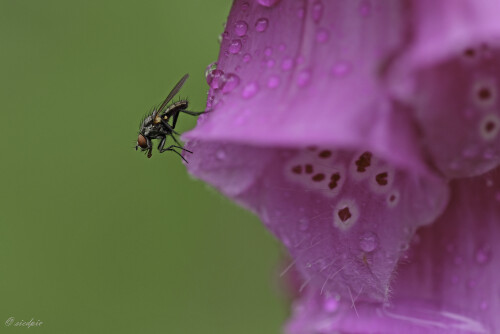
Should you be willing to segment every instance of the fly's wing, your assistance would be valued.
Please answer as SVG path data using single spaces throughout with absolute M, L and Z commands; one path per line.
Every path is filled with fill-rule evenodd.
M 163 112 L 167 105 L 170 101 L 179 91 L 189 76 L 188 74 L 185 74 L 179 81 L 171 91 L 166 98 L 159 108 L 157 114 Z

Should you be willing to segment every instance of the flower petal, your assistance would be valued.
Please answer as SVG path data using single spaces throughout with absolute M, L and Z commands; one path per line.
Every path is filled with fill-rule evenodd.
M 500 167 L 484 176 L 470 179 L 452 181 L 452 197 L 449 207 L 436 223 L 419 231 L 406 258 L 401 266 L 395 282 L 390 305 L 372 304 L 359 300 L 354 292 L 352 298 L 341 298 L 333 293 L 322 297 L 317 288 L 307 292 L 295 306 L 294 315 L 287 327 L 287 332 L 292 334 L 319 333 L 398 333 L 425 333 L 429 334 L 460 333 L 497 333 L 500 329 L 500 283 L 499 279 L 500 267 L 500 245 L 497 241 L 500 237 Z
M 353 153 L 316 148 L 299 150 L 270 148 L 234 147 L 230 150 L 223 150 L 217 145 L 204 144 L 204 154 L 191 157 L 189 168 L 192 173 L 215 185 L 224 193 L 259 215 L 265 224 L 286 246 L 308 284 L 319 287 L 322 292 L 341 290 L 340 294 L 347 295 L 348 289 L 369 299 L 386 300 L 395 266 L 417 227 L 431 222 L 441 213 L 447 201 L 447 188 L 443 182 L 429 177 L 424 178 L 396 169 L 378 158 L 368 151 Z M 192 148 L 195 152 L 199 149 L 195 144 Z
M 267 6 L 236 0 L 227 24 L 217 68 L 209 70 L 208 80 L 211 86 L 208 107 L 213 111 L 203 118 L 195 129 L 185 135 L 190 150 L 188 170 L 194 175 L 206 181 L 228 196 L 259 215 L 266 225 L 287 247 L 308 284 L 318 287 L 324 293 L 340 289 L 344 296 L 350 291 L 366 299 L 386 300 L 396 264 L 417 227 L 431 222 L 442 212 L 447 200 L 445 183 L 428 174 L 421 157 L 410 112 L 390 99 L 380 81 L 381 68 L 405 43 L 405 8 L 400 0 L 388 0 L 383 2 L 355 1 L 301 2 L 283 1 Z
M 423 142 L 436 166 L 448 177 L 460 177 L 478 175 L 492 169 L 500 163 L 500 101 L 499 97 L 500 79 L 500 2 L 493 0 L 476 1 L 472 0 L 448 0 L 440 1 L 425 0 L 414 1 L 415 43 L 393 69 L 393 89 L 401 95 L 406 103 L 413 106 L 422 132 Z
M 425 170 L 410 113 L 392 102 L 380 81 L 380 72 L 389 59 L 405 45 L 408 12 L 400 0 L 389 0 L 381 2 L 359 1 L 281 1 L 270 7 L 254 2 L 236 0 L 233 5 L 223 37 L 217 69 L 209 69 L 207 79 L 211 86 L 208 107 L 214 111 L 193 130 L 184 135 L 184 139 L 217 142 L 227 142 L 268 147 L 305 147 L 309 145 L 355 149 L 368 149 L 392 163 L 416 170 Z

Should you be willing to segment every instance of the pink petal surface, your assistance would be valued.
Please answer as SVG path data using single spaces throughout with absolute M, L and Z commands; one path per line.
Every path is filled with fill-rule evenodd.
M 335 146 L 340 148 L 369 149 L 392 163 L 417 170 L 424 170 L 413 124 L 408 111 L 392 102 L 379 80 L 379 74 L 384 65 L 405 44 L 407 11 L 400 0 L 390 0 L 376 3 L 368 1 L 281 1 L 270 7 L 261 5 L 257 2 L 239 0 L 234 2 L 223 37 L 217 69 L 209 69 L 207 79 L 211 87 L 208 107 L 215 110 L 193 130 L 184 135 L 184 139 L 236 143 L 268 147 L 305 147 L 309 145 Z
M 293 316 L 287 327 L 287 333 L 293 334 L 318 333 L 396 333 L 448 333 L 496 333 L 500 331 L 500 263 L 498 259 L 500 248 L 500 168 L 481 177 L 453 181 L 451 185 L 452 194 L 450 204 L 444 213 L 433 226 L 424 227 L 417 233 L 407 254 L 403 259 L 395 279 L 391 302 L 385 305 L 364 302 L 354 293 L 347 298 L 341 298 L 337 294 L 321 295 L 319 289 L 311 289 L 295 304 Z
M 393 89 L 403 96 L 404 103 L 412 105 L 422 134 L 422 142 L 429 153 L 435 166 L 448 177 L 460 177 L 478 175 L 492 169 L 500 163 L 500 102 L 498 97 L 500 80 L 500 2 L 495 0 L 474 1 L 466 0 L 448 0 L 440 1 L 424 0 L 414 2 L 414 42 L 397 64 L 393 72 Z
M 339 290 L 341 294 L 355 293 L 366 299 L 386 300 L 396 263 L 418 226 L 431 223 L 443 210 L 447 200 L 447 189 L 443 182 L 429 174 L 421 157 L 409 110 L 391 101 L 380 81 L 381 68 L 405 43 L 407 9 L 397 0 L 376 3 L 367 1 L 351 2 L 342 1 L 306 2 L 281 1 L 267 7 L 254 2 L 235 1 L 226 27 L 217 69 L 209 69 L 208 80 L 211 87 L 208 106 L 213 110 L 203 118 L 195 129 L 184 136 L 188 141 L 187 148 L 195 153 L 189 156 L 188 172 L 212 185 L 231 198 L 259 215 L 264 223 L 287 247 L 308 284 L 319 287 L 322 293 Z

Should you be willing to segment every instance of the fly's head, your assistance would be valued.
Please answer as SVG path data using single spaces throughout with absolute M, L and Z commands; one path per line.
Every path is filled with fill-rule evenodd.
M 152 145 L 151 141 L 155 136 L 156 131 L 157 133 L 157 124 L 154 123 L 155 113 L 154 111 L 153 114 L 149 115 L 143 119 L 141 123 L 137 140 L 136 146 L 136 150 L 141 149 L 141 151 L 148 151 L 148 158 L 151 157 L 152 149 Z

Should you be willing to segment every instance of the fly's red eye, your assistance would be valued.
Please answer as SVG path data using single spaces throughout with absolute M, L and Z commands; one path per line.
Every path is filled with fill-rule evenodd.
M 140 147 L 143 148 L 147 148 L 147 141 L 145 137 L 141 134 L 139 134 L 137 142 Z

